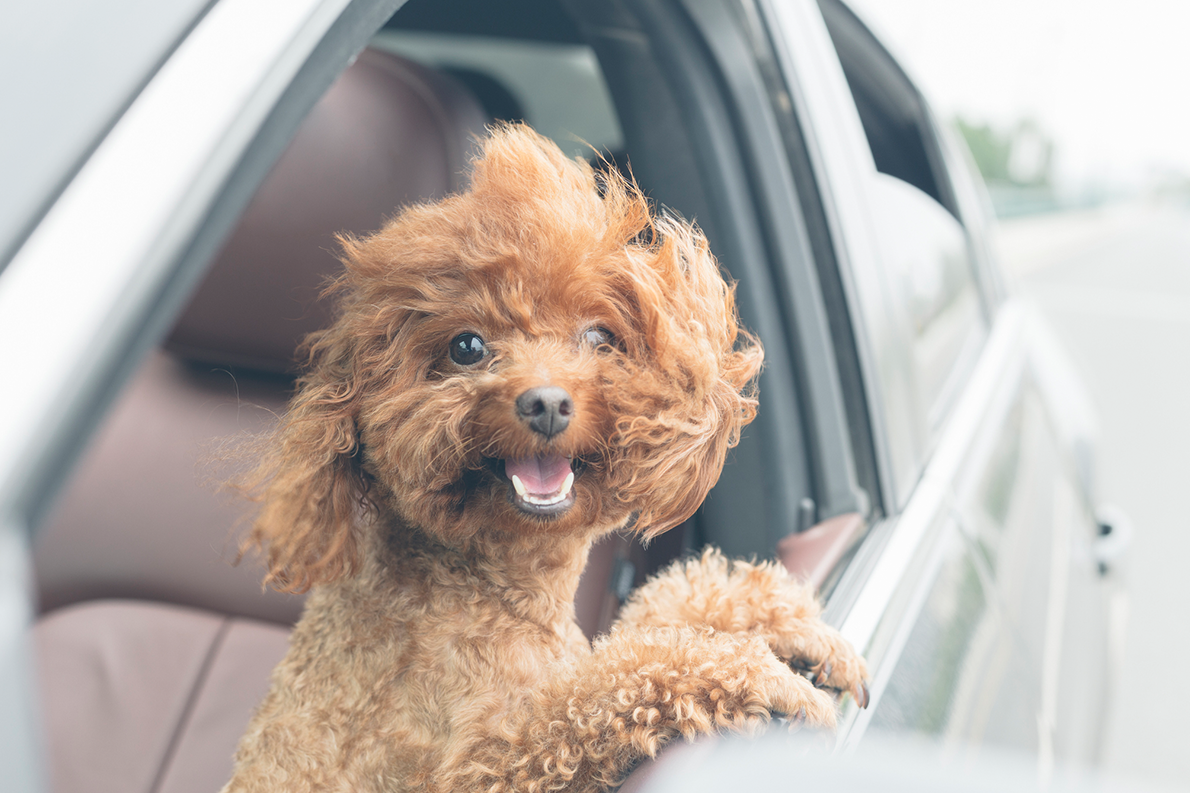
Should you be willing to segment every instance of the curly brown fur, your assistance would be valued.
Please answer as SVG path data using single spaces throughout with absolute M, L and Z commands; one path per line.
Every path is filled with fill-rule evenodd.
M 627 526 L 650 537 L 689 518 L 717 479 L 726 454 L 756 411 L 754 382 L 762 363 L 761 346 L 738 325 L 733 295 L 695 226 L 653 213 L 638 189 L 615 173 L 599 175 L 524 126 L 504 126 L 487 138 L 468 191 L 434 204 L 409 207 L 372 237 L 343 239 L 345 272 L 332 288 L 339 302 L 336 323 L 306 340 L 307 372 L 254 481 L 263 506 L 249 540 L 266 550 L 271 584 L 292 591 L 313 590 L 268 694 L 240 745 L 230 791 L 399 790 L 596 790 L 615 783 L 633 763 L 673 738 L 723 729 L 752 729 L 774 713 L 805 714 L 813 724 L 834 724 L 834 702 L 786 663 L 828 671 L 819 678 L 836 689 L 857 689 L 864 673 L 862 660 L 818 618 L 813 598 L 771 566 L 730 566 L 716 554 L 672 567 L 640 591 L 613 632 L 591 648 L 574 622 L 574 594 L 593 540 Z M 556 435 L 534 430 L 517 397 L 545 385 L 568 393 L 568 425 Z M 471 365 L 452 361 L 450 345 L 461 333 L 482 336 L 487 354 Z M 519 496 L 509 478 L 520 470 L 535 488 Z M 568 469 L 575 475 L 570 493 L 560 479 Z

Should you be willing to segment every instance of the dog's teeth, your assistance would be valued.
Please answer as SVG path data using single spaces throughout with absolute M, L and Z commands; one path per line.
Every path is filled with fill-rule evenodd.
M 548 495 L 538 495 L 529 493 L 527 488 L 517 475 L 511 475 L 510 479 L 518 498 L 529 504 L 540 506 L 551 506 L 562 502 L 569 494 L 572 488 L 575 476 L 572 470 L 567 476 L 558 492 Z

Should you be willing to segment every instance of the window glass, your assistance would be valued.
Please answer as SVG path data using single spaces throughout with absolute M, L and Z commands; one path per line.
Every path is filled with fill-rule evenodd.
M 873 186 L 874 213 L 880 244 L 881 265 L 889 276 L 887 285 L 903 325 L 907 327 L 919 415 L 924 416 L 927 433 L 940 423 L 951 400 L 953 389 L 967 369 L 959 364 L 974 357 L 966 354 L 978 348 L 984 336 L 981 309 L 974 283 L 966 236 L 961 226 L 941 205 L 912 185 L 880 173 Z
M 918 91 L 888 53 L 854 15 L 837 0 L 820 0 L 819 4 L 855 103 L 876 168 L 868 193 L 881 266 L 891 307 L 904 334 L 900 342 L 907 345 L 915 427 L 913 450 L 894 450 L 895 457 L 914 457 L 919 467 L 973 362 L 986 334 L 968 234 L 961 222 L 954 191 L 928 107 Z
M 595 150 L 617 152 L 623 148 L 623 136 L 595 54 L 588 45 L 404 30 L 385 28 L 373 39 L 372 46 L 441 70 L 469 87 L 494 119 L 525 120 L 537 130 L 555 141 L 569 155 L 590 158 Z
M 928 110 L 919 92 L 896 62 L 852 13 L 836 0 L 821 0 L 820 6 L 854 100 L 878 171 L 913 185 L 958 217 L 959 212 L 937 139 L 933 131 Z

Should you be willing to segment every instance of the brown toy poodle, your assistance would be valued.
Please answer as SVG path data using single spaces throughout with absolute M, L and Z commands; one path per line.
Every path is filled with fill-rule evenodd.
M 675 737 L 756 728 L 776 713 L 833 726 L 837 691 L 850 691 L 865 705 L 864 663 L 836 631 L 821 622 L 814 596 L 773 564 L 731 563 L 714 551 L 674 565 L 637 590 L 609 634 L 589 644 L 574 621 L 576 588 L 593 541 L 620 528 L 655 536 L 690 517 L 720 474 L 725 455 L 757 410 L 753 384 L 763 361 L 760 344 L 738 326 L 733 296 L 697 228 L 673 217 L 651 215 L 647 199 L 618 173 L 598 174 L 525 126 L 502 126 L 486 139 L 468 191 L 434 204 L 412 206 L 367 239 L 343 239 L 346 271 L 336 283 L 337 321 L 307 340 L 308 369 L 256 477 L 262 506 L 250 540 L 266 549 L 272 585 L 311 593 L 287 654 L 240 745 L 230 791 L 593 791 L 616 785 L 633 765 Z

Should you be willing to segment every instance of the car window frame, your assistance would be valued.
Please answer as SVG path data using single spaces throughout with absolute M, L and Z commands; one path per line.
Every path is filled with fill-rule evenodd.
M 879 178 L 892 179 L 879 173 L 845 73 L 817 1 L 796 0 L 786 3 L 758 0 L 768 26 L 784 39 L 775 43 L 796 112 L 808 120 L 805 132 L 810 160 L 821 192 L 847 303 L 851 307 L 858 355 L 864 381 L 883 501 L 890 515 L 905 507 L 962 389 L 986 345 L 995 309 L 1003 301 L 995 287 L 995 263 L 987 252 L 986 220 L 981 215 L 977 191 L 972 184 L 956 184 L 954 145 L 947 142 L 923 98 L 920 105 L 927 152 L 939 149 L 930 160 L 944 170 L 935 176 L 955 200 L 952 210 L 939 203 L 963 233 L 983 329 L 978 343 L 967 345 L 950 367 L 933 413 L 920 403 L 910 344 L 885 341 L 912 338 L 907 316 L 891 297 L 897 293 L 883 257 L 876 221 L 879 213 Z M 874 47 L 880 43 L 868 32 Z
M 824 610 L 824 619 L 838 626 L 845 637 L 869 658 L 872 708 L 877 705 L 928 593 L 931 571 L 939 564 L 941 545 L 955 534 L 953 484 L 988 417 L 1000 414 L 1016 392 L 1015 386 L 1025 365 L 1030 327 L 1027 310 L 1016 301 L 999 299 L 985 288 L 992 280 L 979 276 L 979 268 L 995 267 L 982 239 L 968 232 L 968 244 L 974 248 L 978 293 L 989 296 L 986 341 L 970 357 L 970 369 L 953 395 L 953 403 L 920 470 L 899 494 L 890 486 L 890 514 L 875 523 L 844 572 Z M 870 225 L 867 182 L 878 171 L 816 0 L 757 0 L 779 40 L 777 47 L 797 107 L 805 109 L 807 143 L 835 238 L 848 298 L 857 307 L 856 322 L 867 381 L 872 384 L 873 424 L 877 433 L 886 433 L 898 413 L 879 413 L 897 401 L 875 377 L 875 366 L 886 365 L 868 345 L 873 328 L 889 321 L 879 264 Z M 838 725 L 841 745 L 851 747 L 861 740 L 873 713 L 846 702 Z M 960 211 L 979 211 L 977 189 L 956 191 Z M 878 434 L 876 442 L 886 454 L 889 439 Z M 952 148 L 948 168 L 954 168 Z
M 729 90 L 719 56 L 708 47 L 704 21 L 695 20 L 691 5 L 714 6 L 699 0 L 689 5 L 677 0 L 629 0 L 623 3 L 565 1 L 596 52 L 617 109 L 631 161 L 630 168 L 655 202 L 698 223 L 728 275 L 739 280 L 736 296 L 745 325 L 765 342 L 766 365 L 760 381 L 761 411 L 729 458 L 718 486 L 712 490 L 695 520 L 689 545 L 714 542 L 732 555 L 774 555 L 779 539 L 806 526 L 814 511 L 805 509 L 806 496 L 817 498 L 820 468 L 807 438 L 810 411 L 806 409 L 804 380 L 793 348 L 799 341 L 790 329 L 789 315 L 779 298 L 788 275 L 774 272 L 767 217 L 758 206 L 752 143 L 741 135 L 735 95 Z M 740 56 L 749 56 L 736 35 Z M 738 29 L 734 18 L 725 22 Z
M 929 401 L 919 405 L 922 423 L 921 456 L 928 456 L 964 382 L 968 379 L 985 341 L 995 308 L 994 264 L 989 260 L 986 234 L 980 234 L 987 222 L 969 196 L 959 196 L 960 189 L 970 190 L 973 181 L 956 160 L 957 140 L 947 138 L 925 96 L 907 73 L 859 15 L 842 0 L 816 0 L 844 73 L 849 93 L 858 109 L 862 102 L 856 93 L 872 87 L 871 93 L 900 98 L 891 100 L 904 121 L 911 143 L 918 143 L 925 176 L 895 173 L 881 165 L 876 153 L 878 129 L 868 130 L 862 109 L 858 114 L 879 175 L 873 187 L 886 188 L 900 182 L 954 219 L 954 230 L 961 233 L 971 282 L 978 307 L 980 324 L 969 326 L 955 358 L 951 360 L 936 389 L 918 393 Z M 879 196 L 885 189 L 874 190 L 873 199 Z M 893 310 L 903 308 L 893 299 Z
M 861 123 L 820 11 L 813 0 L 791 0 L 779 3 L 768 0 L 756 1 L 771 37 L 777 60 L 787 85 L 792 108 L 798 119 L 816 190 L 820 198 L 843 297 L 850 310 L 857 359 L 864 386 L 881 503 L 887 516 L 896 512 L 902 495 L 896 484 L 893 446 L 897 445 L 896 432 L 911 403 L 905 387 L 885 388 L 880 377 L 881 369 L 906 371 L 909 363 L 904 357 L 874 349 L 872 340 L 895 334 L 895 321 L 885 301 L 884 278 L 879 269 L 877 251 L 870 233 L 865 178 L 876 169 Z M 801 79 L 802 74 L 813 74 L 813 79 Z
M 671 80 L 701 81 L 704 94 L 717 93 L 722 112 L 706 113 L 715 103 L 703 100 L 702 134 L 732 142 L 740 160 L 732 175 L 741 180 L 740 210 L 755 218 L 755 237 L 762 250 L 757 266 L 765 269 L 774 289 L 797 389 L 812 477 L 813 512 L 807 516 L 804 505 L 789 523 L 787 533 L 803 530 L 818 521 L 854 511 L 867 514 L 870 503 L 858 484 L 830 322 L 802 202 L 757 55 L 759 19 L 751 15 L 749 4 L 680 0 L 671 13 L 686 15 L 692 34 L 676 43 L 680 47 L 702 47 L 706 73 L 684 68 L 671 71 Z

